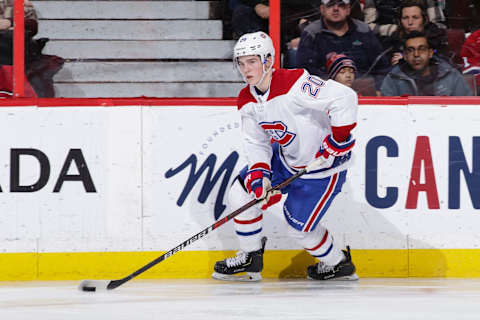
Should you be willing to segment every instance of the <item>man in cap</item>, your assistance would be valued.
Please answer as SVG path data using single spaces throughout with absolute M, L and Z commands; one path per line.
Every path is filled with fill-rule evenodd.
M 320 6 L 321 18 L 318 20 L 309 24 L 302 33 L 297 55 L 297 63 L 298 67 L 307 69 L 312 74 L 327 78 L 328 74 L 325 68 L 328 53 L 334 51 L 348 56 L 354 61 L 360 76 L 371 75 L 375 77 L 377 90 L 379 90 L 382 81 L 385 74 L 389 72 L 390 68 L 389 62 L 382 51 L 382 47 L 375 35 L 365 23 L 359 20 L 350 17 L 350 0 L 322 0 Z

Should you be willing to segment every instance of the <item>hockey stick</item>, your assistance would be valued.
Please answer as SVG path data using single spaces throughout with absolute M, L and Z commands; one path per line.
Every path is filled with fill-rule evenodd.
M 254 199 L 206 228 L 172 249 L 131 274 L 123 278 L 115 280 L 83 280 L 80 284 L 78 289 L 82 291 L 93 292 L 101 290 L 111 290 L 116 288 L 144 272 L 183 249 L 187 246 L 221 226 L 235 217 L 263 200 L 264 199 Z M 285 187 L 306 173 L 318 166 L 324 161 L 323 158 L 318 158 L 306 167 L 279 184 L 271 188 L 270 190 L 279 190 Z

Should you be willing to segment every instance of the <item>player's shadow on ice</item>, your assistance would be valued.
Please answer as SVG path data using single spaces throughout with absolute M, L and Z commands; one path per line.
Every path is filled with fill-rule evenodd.
M 291 262 L 289 266 L 281 271 L 278 276 L 280 279 L 289 278 L 306 278 L 306 270 L 307 266 L 317 263 L 317 261 L 309 254 L 304 250 L 302 250 L 292 258 L 291 257 Z

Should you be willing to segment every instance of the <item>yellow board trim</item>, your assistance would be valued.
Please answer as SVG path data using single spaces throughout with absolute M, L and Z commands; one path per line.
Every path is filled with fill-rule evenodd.
M 126 276 L 159 256 L 164 252 L 77 252 L 73 253 L 0 253 L 0 281 L 31 280 L 69 280 L 92 279 L 117 279 Z M 357 269 L 357 274 L 361 277 L 457 277 L 461 278 L 480 277 L 480 249 L 414 249 L 410 250 L 352 250 L 352 256 Z M 143 279 L 166 278 L 210 278 L 215 261 L 234 255 L 234 251 L 183 251 L 172 256 L 138 277 Z M 265 253 L 264 260 L 264 269 L 262 273 L 264 278 L 292 278 L 305 277 L 305 270 L 308 265 L 315 263 L 314 259 L 304 251 L 286 250 L 270 250 Z

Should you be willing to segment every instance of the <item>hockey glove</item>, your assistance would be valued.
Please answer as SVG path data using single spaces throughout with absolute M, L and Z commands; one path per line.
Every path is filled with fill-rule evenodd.
M 316 169 L 328 168 L 332 166 L 336 157 L 341 157 L 347 155 L 351 151 L 355 144 L 355 139 L 352 138 L 352 135 L 349 135 L 346 141 L 340 143 L 334 140 L 334 138 L 330 134 L 325 137 L 320 148 L 320 149 L 315 156 L 317 158 L 322 157 L 326 160 Z
M 248 171 L 245 180 L 245 185 L 249 193 L 252 193 L 256 199 L 263 199 L 261 203 L 261 209 L 264 210 L 281 200 L 281 192 L 277 190 L 272 190 L 268 191 L 271 187 L 271 178 L 272 174 L 270 170 L 262 168 L 258 165 L 254 165 L 251 170 Z M 269 167 L 266 165 L 260 165 L 263 167 Z

